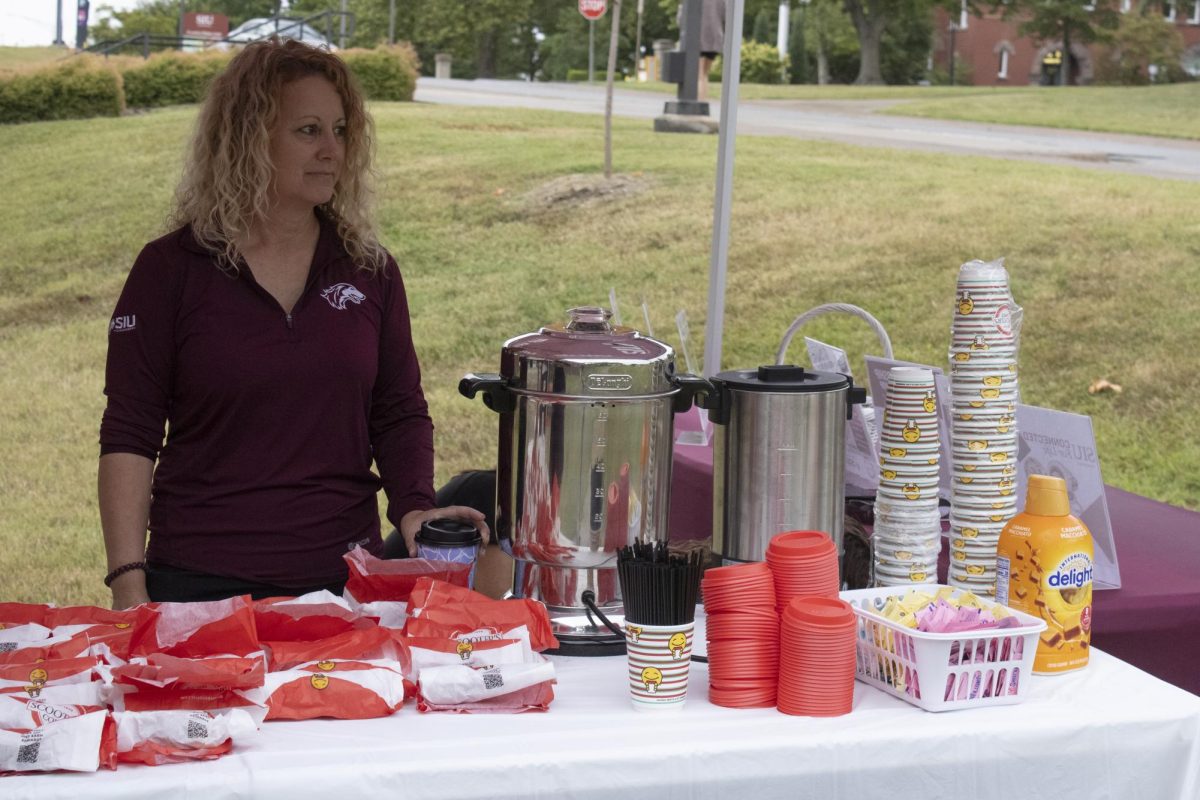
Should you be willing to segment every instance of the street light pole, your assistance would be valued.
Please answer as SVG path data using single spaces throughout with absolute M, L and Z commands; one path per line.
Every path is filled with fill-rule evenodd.
M 62 0 L 56 0 L 56 36 L 53 45 L 60 46 L 66 46 L 62 36 L 63 21 L 62 14 Z

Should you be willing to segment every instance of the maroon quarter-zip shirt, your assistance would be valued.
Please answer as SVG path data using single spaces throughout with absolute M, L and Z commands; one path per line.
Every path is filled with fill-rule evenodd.
M 388 518 L 396 527 L 407 511 L 434 508 L 432 425 L 421 388 L 418 360 L 412 343 L 407 302 L 398 266 L 391 258 L 374 276 L 355 267 L 345 252 L 333 223 L 321 216 L 321 230 L 305 290 L 289 315 L 244 266 L 231 275 L 183 228 L 147 245 L 133 265 L 110 324 L 106 382 L 107 405 L 100 428 L 101 454 L 128 452 L 156 460 L 149 523 L 148 559 L 174 567 L 295 588 L 312 587 L 346 580 L 343 554 L 359 543 L 378 556 L 382 546 L 376 494 L 382 485 L 388 497 Z

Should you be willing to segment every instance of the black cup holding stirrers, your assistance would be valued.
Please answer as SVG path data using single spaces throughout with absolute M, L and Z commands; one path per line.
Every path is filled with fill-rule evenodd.
M 618 570 L 625 611 L 625 624 L 631 696 L 635 710 L 681 709 L 685 700 L 694 631 L 694 617 L 703 567 L 701 553 L 694 552 L 687 556 L 671 555 L 665 543 L 636 541 L 618 552 Z

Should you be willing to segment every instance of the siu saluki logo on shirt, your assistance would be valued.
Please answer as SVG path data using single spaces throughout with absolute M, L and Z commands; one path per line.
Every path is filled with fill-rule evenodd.
M 348 303 L 360 304 L 366 299 L 364 294 L 351 284 L 342 282 L 333 285 L 323 290 L 321 296 L 328 301 L 331 306 L 338 310 L 345 310 Z

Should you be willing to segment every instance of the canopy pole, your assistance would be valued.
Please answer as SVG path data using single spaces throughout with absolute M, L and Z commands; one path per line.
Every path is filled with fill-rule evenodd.
M 711 377 L 720 371 L 722 347 L 731 199 L 737 119 L 737 106 L 740 75 L 740 49 L 743 25 L 744 0 L 733 0 L 727 3 L 721 89 L 721 111 L 719 133 L 717 172 L 714 209 L 704 353 L 704 377 Z

